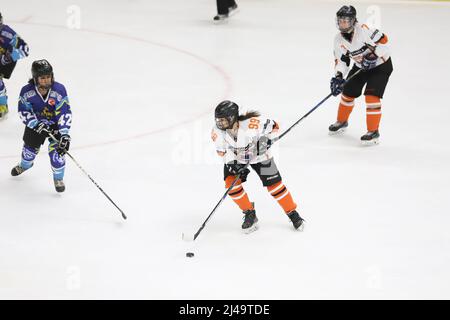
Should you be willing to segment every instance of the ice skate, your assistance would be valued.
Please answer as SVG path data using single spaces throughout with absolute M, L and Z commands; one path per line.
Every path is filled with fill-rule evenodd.
M 243 232 L 247 234 L 257 230 L 258 228 L 258 223 L 257 225 L 258 219 L 256 216 L 256 213 L 254 209 L 251 210 L 247 210 L 243 212 L 244 214 L 244 221 L 242 225 Z
M 225 22 L 228 19 L 229 15 L 227 14 L 220 14 L 216 15 L 213 19 L 214 23 L 218 24 L 221 23 Z
M 220 14 L 216 15 L 213 19 L 214 23 L 218 23 L 225 22 L 230 17 L 234 15 L 239 12 L 239 10 L 237 4 L 233 5 L 235 6 L 229 7 L 229 10 L 227 14 Z
M 63 181 L 64 180 L 54 180 L 54 182 L 55 190 L 59 193 L 61 193 L 65 191 L 65 185 Z
M 347 121 L 343 122 L 336 121 L 335 123 L 329 126 L 329 135 L 336 135 L 344 133 L 347 127 L 348 127 L 348 123 Z
M 368 146 L 375 145 L 379 143 L 379 139 L 380 135 L 378 130 L 374 131 L 370 131 L 361 137 L 361 141 L 363 145 Z
M 17 176 L 20 175 L 27 170 L 29 170 L 24 168 L 19 165 L 15 166 L 11 171 L 11 175 L 13 176 Z
M 288 216 L 292 223 L 295 229 L 299 231 L 303 231 L 304 227 L 304 219 L 300 217 L 300 216 L 296 210 L 292 210 L 288 215 Z

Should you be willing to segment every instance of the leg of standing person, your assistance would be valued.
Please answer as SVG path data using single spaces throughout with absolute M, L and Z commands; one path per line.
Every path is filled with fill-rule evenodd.
M 217 11 L 219 15 L 228 15 L 229 11 L 229 0 L 216 0 L 217 4 Z
M 218 14 L 214 17 L 214 21 L 218 22 L 226 20 L 228 17 L 232 15 L 238 11 L 238 7 L 236 1 L 234 0 L 216 0 L 217 6 L 217 10 Z
M 347 127 L 349 118 L 354 106 L 354 100 L 360 96 L 363 88 L 367 81 L 366 74 L 362 73 L 359 73 L 345 84 L 339 105 L 338 110 L 337 117 L 337 121 L 333 124 L 329 126 L 329 134 L 331 135 L 338 134 L 344 131 Z M 355 67 L 348 73 L 347 79 L 360 69 Z
M 387 62 L 374 69 L 369 79 L 364 93 L 367 107 L 366 109 L 367 127 L 368 132 L 378 130 L 381 117 L 381 99 L 383 98 L 384 92 L 393 69 L 391 60 L 389 59 Z

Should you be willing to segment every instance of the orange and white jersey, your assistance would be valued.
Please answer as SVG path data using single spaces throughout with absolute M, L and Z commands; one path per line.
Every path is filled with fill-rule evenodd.
M 334 45 L 335 67 L 335 73 L 340 72 L 345 76 L 349 68 L 351 59 L 353 60 L 357 67 L 361 68 L 361 63 L 364 55 L 374 50 L 374 52 L 378 57 L 376 62 L 376 66 L 381 65 L 390 58 L 390 51 L 387 42 L 388 42 L 387 35 L 376 29 L 372 29 L 367 26 L 368 25 L 356 23 L 354 27 L 354 33 L 351 42 L 344 38 L 340 32 L 335 36 Z
M 279 131 L 279 125 L 274 121 L 266 118 L 258 117 L 254 117 L 243 121 L 239 121 L 239 126 L 236 137 L 232 136 L 232 130 L 221 130 L 214 126 L 212 130 L 211 137 L 215 144 L 217 154 L 222 157 L 225 163 L 236 160 L 240 163 L 246 163 L 249 159 L 251 164 L 257 163 L 273 158 L 269 150 L 264 150 L 263 154 L 258 154 L 257 146 L 257 142 L 263 135 L 271 139 L 277 136 Z

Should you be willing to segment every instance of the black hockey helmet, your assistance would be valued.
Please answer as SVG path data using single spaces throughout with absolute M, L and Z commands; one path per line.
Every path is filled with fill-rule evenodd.
M 218 104 L 215 110 L 215 117 L 216 125 L 220 130 L 224 130 L 232 128 L 234 124 L 238 119 L 239 115 L 239 106 L 235 103 L 229 100 L 225 100 Z M 227 121 L 223 121 L 224 118 Z
M 0 13 L 0 27 L 3 23 L 3 18 L 1 12 Z
M 44 59 L 40 59 L 42 60 L 37 60 L 32 63 L 32 77 L 36 85 L 38 84 L 38 77 L 41 76 L 47 75 L 51 75 L 52 79 L 52 83 L 53 83 L 54 73 L 53 74 L 53 69 L 49 62 Z
M 357 22 L 357 18 L 356 17 L 357 13 L 355 8 L 353 6 L 349 5 L 344 5 L 337 11 L 336 16 L 336 21 L 337 27 L 341 33 L 350 33 L 353 31 L 355 23 Z M 349 27 L 345 28 L 341 28 L 339 24 L 339 20 L 344 20 L 349 22 Z

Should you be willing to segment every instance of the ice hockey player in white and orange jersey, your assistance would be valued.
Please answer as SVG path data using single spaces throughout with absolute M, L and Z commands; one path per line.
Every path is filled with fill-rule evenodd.
M 225 188 L 229 188 L 239 174 L 240 177 L 228 194 L 244 213 L 244 221 L 241 227 L 245 233 L 250 233 L 258 228 L 255 208 L 243 186 L 250 171 L 247 167 L 246 162 L 255 171 L 268 191 L 279 204 L 290 219 L 296 230 L 302 230 L 304 221 L 296 211 L 297 205 L 289 191 L 284 184 L 270 151 L 273 138 L 278 135 L 279 127 L 275 121 L 261 117 L 255 110 L 239 116 L 239 106 L 235 103 L 227 100 L 222 102 L 215 108 L 215 118 L 216 124 L 212 131 L 212 140 L 214 141 L 217 153 L 224 161 L 224 172 Z
M 390 76 L 393 70 L 387 35 L 376 29 L 369 28 L 367 25 L 358 23 L 356 16 L 356 9 L 352 6 L 342 6 L 336 14 L 336 22 L 339 32 L 334 39 L 335 74 L 330 83 L 331 93 L 336 96 L 342 93 L 336 122 L 329 127 L 330 134 L 342 133 L 348 125 L 348 120 L 353 108 L 355 99 L 361 95 L 363 87 L 366 86 L 364 91 L 366 106 L 366 115 L 367 133 L 361 137 L 363 144 L 369 145 L 378 143 L 379 135 L 379 126 L 381 118 L 381 101 Z M 352 60 L 354 65 L 346 77 L 349 78 L 357 72 L 360 72 L 346 82 L 344 77 L 349 69 Z

